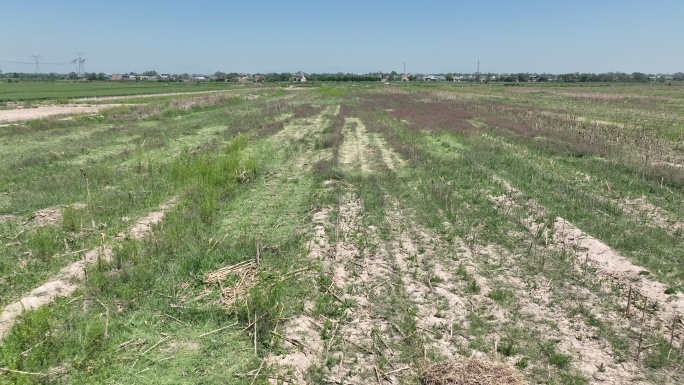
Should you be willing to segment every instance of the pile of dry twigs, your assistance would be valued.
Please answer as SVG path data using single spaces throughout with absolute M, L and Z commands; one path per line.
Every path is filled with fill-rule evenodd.
M 473 358 L 461 357 L 433 365 L 427 368 L 423 377 L 423 385 L 524 385 L 525 383 L 519 373 L 510 367 L 504 364 L 484 361 Z
M 245 294 L 251 288 L 255 285 L 257 268 L 254 260 L 250 260 L 222 268 L 205 274 L 203 281 L 207 284 L 216 284 L 220 287 L 221 300 L 226 306 L 230 306 L 235 300 Z M 225 288 L 223 282 L 229 274 L 236 274 L 237 276 L 235 283 Z

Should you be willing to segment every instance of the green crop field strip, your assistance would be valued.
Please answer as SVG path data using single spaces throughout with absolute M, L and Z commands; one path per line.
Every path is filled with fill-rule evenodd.
M 483 85 L 351 84 L 295 88 L 189 85 L 168 92 L 220 90 L 225 92 L 139 98 L 89 116 L 29 120 L 0 127 L 0 384 L 225 384 L 314 384 L 421 383 L 432 364 L 468 356 L 482 363 L 500 363 L 527 382 L 542 384 L 680 384 L 684 379 L 684 87 L 661 85 L 570 86 L 541 84 L 519 86 Z M 93 84 L 0 84 L 2 102 L 163 93 L 165 85 L 120 85 L 99 89 Z
M 195 83 L 191 82 L 183 83 L 149 82 L 138 82 L 132 81 L 99 83 L 101 82 L 81 82 L 55 81 L 53 82 L 18 82 L 14 83 L 0 82 L 0 103 L 10 102 L 52 100 L 60 102 L 66 102 L 73 98 L 106 97 L 165 93 L 216 91 L 236 88 L 236 86 L 223 83 Z

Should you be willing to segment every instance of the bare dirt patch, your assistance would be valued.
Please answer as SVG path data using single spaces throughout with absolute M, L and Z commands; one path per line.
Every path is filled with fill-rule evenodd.
M 556 242 L 567 245 L 578 251 L 580 255 L 586 255 L 586 260 L 598 269 L 599 273 L 611 277 L 622 285 L 627 288 L 631 287 L 636 292 L 645 297 L 653 304 L 657 304 L 657 315 L 666 325 L 672 322 L 672 318 L 678 315 L 684 314 L 684 296 L 680 293 L 670 295 L 665 293 L 669 286 L 650 279 L 644 274 L 645 269 L 634 264 L 615 250 L 597 239 L 585 233 L 571 223 L 558 216 L 554 224 Z
M 218 91 L 206 91 L 184 92 L 162 93 L 147 94 L 127 95 L 117 96 L 95 97 L 75 98 L 74 101 L 105 101 L 110 100 L 131 99 L 148 98 L 163 96 L 193 95 L 202 94 L 209 94 L 222 93 L 233 92 L 235 91 L 220 90 Z
M 369 141 L 365 127 L 366 126 L 362 124 L 356 119 L 346 119 L 344 129 L 344 141 L 339 150 L 339 163 L 348 168 L 360 170 L 363 173 L 368 173 L 371 169 L 370 165 L 371 161 L 368 159 L 369 151 Z
M 55 225 L 61 221 L 63 216 L 61 207 L 51 207 L 36 211 L 27 221 L 26 223 L 31 223 L 37 226 L 41 227 L 46 226 Z M 73 209 L 78 210 L 85 208 L 88 205 L 85 203 L 79 202 L 66 206 Z
M 650 222 L 651 225 L 665 229 L 671 233 L 681 233 L 684 229 L 684 221 L 675 219 L 672 214 L 661 208 L 648 202 L 646 197 L 643 196 L 635 199 L 626 199 L 618 204 L 626 212 L 639 215 L 643 215 L 646 222 Z
M 321 364 L 321 358 L 324 354 L 325 348 L 325 344 L 321 337 L 320 332 L 313 328 L 313 324 L 317 322 L 311 317 L 303 315 L 292 320 L 288 323 L 284 332 L 284 346 L 287 350 L 287 354 L 277 355 L 269 355 L 265 358 L 266 362 L 290 369 L 292 372 L 291 382 L 285 383 L 302 384 L 308 384 L 308 373 L 312 366 Z
M 134 239 L 141 239 L 148 236 L 152 233 L 152 227 L 158 223 L 163 219 L 166 212 L 178 203 L 178 197 L 175 197 L 159 206 L 158 210 L 150 213 L 146 216 L 140 219 L 133 227 L 128 230 L 128 234 L 121 233 L 116 236 L 120 237 L 128 237 Z
M 4 110 L 0 110 L 0 122 L 15 122 L 43 118 L 60 115 L 87 114 L 97 113 L 104 109 L 121 106 L 118 104 L 85 105 L 77 104 L 73 104 L 71 105 L 45 105 L 32 108 L 23 108 Z
M 10 214 L 2 214 L 4 215 L 0 215 L 0 223 L 6 222 L 7 221 L 14 220 L 18 217 L 16 215 Z

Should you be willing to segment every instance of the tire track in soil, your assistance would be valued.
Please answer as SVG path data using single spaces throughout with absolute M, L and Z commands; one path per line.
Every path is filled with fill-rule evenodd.
M 0 313 L 0 344 L 4 337 L 10 330 L 17 318 L 23 311 L 33 309 L 52 302 L 58 297 L 68 296 L 82 286 L 80 281 L 86 278 L 86 270 L 88 266 L 104 261 L 110 261 L 113 255 L 113 247 L 104 242 L 103 235 L 101 246 L 85 252 L 82 259 L 62 268 L 58 273 L 45 283 L 27 293 L 20 299 L 6 306 Z M 162 221 L 166 212 L 175 206 L 178 201 L 178 197 L 174 197 L 159 206 L 157 210 L 140 219 L 136 224 L 124 232 L 117 234 L 114 240 L 127 238 L 134 239 L 142 239 L 152 234 L 152 227 Z

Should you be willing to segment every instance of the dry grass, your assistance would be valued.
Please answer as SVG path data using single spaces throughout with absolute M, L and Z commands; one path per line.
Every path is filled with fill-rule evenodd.
M 423 384 L 428 385 L 523 385 L 525 383 L 519 373 L 505 364 L 489 362 L 473 358 L 460 357 L 448 361 L 432 365 L 425 371 L 423 379 Z
M 228 307 L 237 299 L 241 297 L 256 284 L 256 265 L 254 261 L 250 260 L 216 270 L 206 274 L 203 279 L 206 284 L 215 284 L 219 286 L 221 297 L 221 302 Z M 222 285 L 229 275 L 236 275 L 235 283 L 226 286 Z

